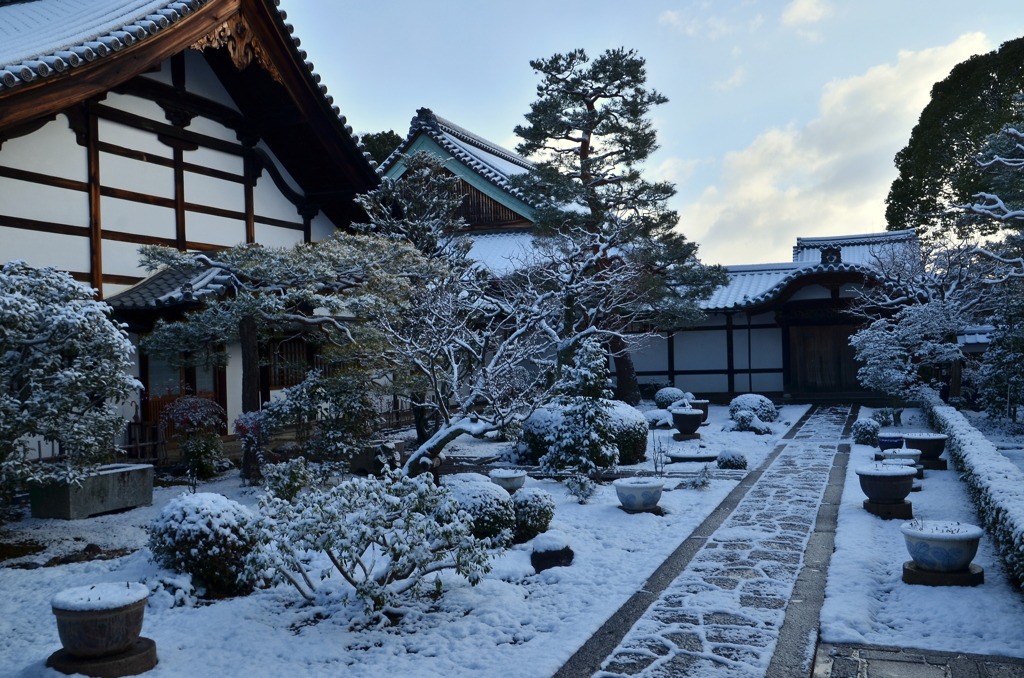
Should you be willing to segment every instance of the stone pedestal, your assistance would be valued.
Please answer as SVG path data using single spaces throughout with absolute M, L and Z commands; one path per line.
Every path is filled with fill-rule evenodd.
M 670 463 L 697 462 L 708 463 L 717 461 L 717 454 L 704 454 L 696 453 L 692 454 L 678 453 L 669 454 Z
M 874 503 L 864 499 L 863 507 L 869 512 L 885 520 L 895 519 L 910 520 L 914 519 L 912 508 L 912 503 L 907 500 L 896 503 Z
M 924 467 L 921 463 L 915 466 L 917 473 L 916 478 L 920 480 L 924 480 Z
M 700 440 L 701 438 L 700 433 L 683 433 L 677 432 L 673 434 L 673 440 L 679 441 Z
M 31 516 L 38 518 L 53 518 L 69 520 L 83 519 L 98 514 L 152 504 L 154 470 L 151 464 L 112 464 L 99 467 L 96 473 L 82 478 L 80 484 L 68 483 L 58 483 L 30 486 Z
M 911 560 L 904 563 L 902 579 L 905 583 L 915 585 L 938 586 L 977 586 L 984 583 L 984 571 L 981 566 L 971 563 L 968 570 L 957 572 L 932 572 L 921 569 Z
M 923 485 L 919 482 L 915 481 L 912 486 L 911 492 L 919 492 L 923 490 Z
M 921 464 L 924 469 L 933 470 L 948 470 L 948 465 L 947 460 L 943 459 L 930 459 L 932 460 L 922 459 Z
M 81 674 L 95 678 L 118 678 L 141 674 L 154 668 L 158 662 L 155 641 L 141 636 L 132 648 L 116 655 L 86 659 L 74 657 L 63 649 L 56 651 L 47 659 L 46 666 L 68 675 Z

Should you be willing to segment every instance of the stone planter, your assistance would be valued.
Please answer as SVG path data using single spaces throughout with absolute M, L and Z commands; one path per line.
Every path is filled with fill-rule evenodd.
M 33 517 L 71 520 L 82 519 L 102 513 L 152 504 L 153 486 L 153 466 L 146 464 L 113 464 L 99 467 L 96 473 L 82 478 L 80 484 L 70 483 L 58 483 L 30 486 L 31 512 Z
M 137 583 L 111 583 L 67 589 L 55 595 L 51 601 L 51 608 L 56 617 L 59 636 L 64 649 L 73 657 L 85 659 L 107 657 L 129 651 L 139 639 L 149 590 L 144 584 Z
M 686 435 L 695 433 L 699 428 L 705 415 L 701 410 L 692 408 L 678 408 L 670 411 L 672 415 L 673 423 L 674 427 L 682 434 Z
M 946 444 L 947 436 L 943 434 L 933 433 L 914 433 L 904 435 L 907 448 L 919 450 L 921 453 L 921 459 L 926 460 L 933 460 L 938 458 L 942 453 Z
M 631 477 L 616 480 L 612 483 L 621 504 L 627 511 L 638 512 L 655 510 L 661 497 L 664 485 L 664 480 L 660 478 L 646 477 Z
M 517 469 L 495 469 L 488 472 L 491 482 L 498 485 L 504 489 L 510 494 L 524 486 L 527 476 L 526 471 Z
M 856 469 L 862 491 L 868 496 L 868 501 L 874 504 L 895 504 L 903 502 L 912 490 L 913 482 L 917 470 L 910 466 L 876 464 L 862 467 Z
M 983 531 L 981 527 L 955 522 L 931 521 L 914 521 L 900 526 L 908 551 L 918 569 L 928 572 L 951 573 L 968 571 L 976 553 Z
M 919 450 L 915 450 L 904 448 L 899 448 L 901 449 L 883 452 L 882 456 L 883 460 L 907 460 L 916 465 L 920 462 L 921 453 Z
M 894 435 L 879 435 L 878 440 L 878 446 L 880 450 L 884 451 L 888 449 L 899 448 L 903 447 L 903 437 Z
M 706 400 L 692 400 L 688 402 L 692 409 L 697 409 L 701 410 L 703 414 L 702 419 L 702 423 L 707 421 L 709 414 L 709 409 L 710 401 Z

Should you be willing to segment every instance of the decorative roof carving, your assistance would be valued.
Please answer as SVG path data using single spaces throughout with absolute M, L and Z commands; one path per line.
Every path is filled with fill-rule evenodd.
M 211 48 L 217 49 L 226 47 L 234 65 L 240 72 L 250 65 L 254 60 L 280 84 L 284 84 L 283 78 L 270 59 L 266 55 L 262 46 L 249 26 L 243 13 L 239 11 L 236 15 L 224 22 L 213 31 L 194 43 L 190 48 L 200 51 Z

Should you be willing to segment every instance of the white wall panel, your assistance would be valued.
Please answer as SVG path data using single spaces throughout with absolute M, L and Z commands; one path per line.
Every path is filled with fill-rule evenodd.
M 290 247 L 296 243 L 303 242 L 304 234 L 302 230 L 289 229 L 257 223 L 256 222 L 255 227 L 256 241 L 266 246 Z
M 139 266 L 139 256 L 138 249 L 143 246 L 138 244 L 104 239 L 102 243 L 102 265 L 104 274 L 144 277 L 149 274 Z
M 823 286 L 814 284 L 816 285 L 808 285 L 796 291 L 790 299 L 792 301 L 807 299 L 814 299 L 831 298 L 831 291 Z
M 166 59 L 159 65 L 157 70 L 140 74 L 142 77 L 154 80 L 167 85 L 173 85 L 171 70 L 171 64 L 170 59 Z
M 62 270 L 81 272 L 86 273 L 90 271 L 90 252 L 89 239 L 85 237 L 39 232 L 30 230 L 9 228 L 0 226 L 0 262 L 20 259 L 35 267 L 52 266 Z
M 164 124 L 168 123 L 164 110 L 154 102 L 147 99 L 129 95 L 122 95 L 112 92 L 108 92 L 103 104 L 119 110 L 131 113 Z
M 100 176 L 102 185 L 165 198 L 174 199 L 174 173 L 172 168 L 140 161 L 125 157 L 100 152 Z
M 724 326 L 726 323 L 726 314 L 709 314 L 704 321 L 694 326 L 699 327 L 705 327 L 703 326 L 711 327 Z
M 87 192 L 66 189 L 0 177 L 0 214 L 53 223 L 89 227 L 89 201 Z
M 784 390 L 782 373 L 760 374 L 756 373 L 752 375 L 753 381 L 753 391 L 757 393 L 774 392 L 779 392 Z
M 48 123 L 34 133 L 5 141 L 0 149 L 0 165 L 84 182 L 88 180 L 87 150 L 77 144 L 75 133 L 69 128 L 66 116 L 58 115 L 56 119 Z
M 185 189 L 185 202 L 203 205 L 245 213 L 245 189 L 243 184 L 223 180 L 203 175 L 185 172 L 184 177 Z
M 202 116 L 198 116 L 192 119 L 188 127 L 188 131 L 194 132 L 232 143 L 238 144 L 237 135 L 235 131 L 211 119 Z
M 635 369 L 639 371 L 668 371 L 668 340 L 663 334 L 647 337 L 640 345 L 630 347 Z
M 131 285 L 116 284 L 110 283 L 102 283 L 103 297 L 107 299 L 131 287 Z M 134 412 L 128 412 L 129 420 Z
M 751 331 L 752 339 L 752 368 L 757 369 L 779 369 L 783 368 L 782 345 L 782 328 L 766 328 L 764 329 L 755 329 Z
M 194 212 L 186 212 L 186 240 L 193 242 L 199 242 L 223 246 L 232 246 L 245 243 L 245 222 L 241 220 L 230 219 L 222 217 Z
M 103 231 L 112 231 L 137 234 L 172 239 L 176 238 L 176 223 L 174 209 L 131 201 L 123 200 L 101 195 L 101 222 Z
M 740 329 L 734 328 L 733 335 L 733 360 L 735 369 L 747 369 L 749 365 L 748 356 L 748 336 L 746 328 Z
M 775 316 L 774 312 L 770 312 L 752 316 L 750 320 L 751 324 L 775 324 Z
M 254 206 L 255 214 L 259 216 L 295 222 L 301 222 L 296 206 L 287 199 L 272 180 L 268 172 L 264 171 L 254 188 Z
M 242 176 L 244 175 L 244 159 L 240 156 L 203 147 L 199 147 L 197 150 L 184 152 L 183 158 L 185 162 Z
M 699 396 L 710 393 L 715 393 L 728 392 L 728 379 L 726 375 L 678 375 L 675 380 L 676 387 Z
M 726 335 L 724 331 L 689 331 L 675 333 L 675 361 L 677 370 L 727 369 L 727 352 Z
M 99 139 L 105 142 L 142 152 L 151 153 L 166 158 L 173 158 L 172 149 L 160 142 L 154 134 L 104 119 L 99 119 L 98 123 Z
M 200 52 L 188 48 L 185 52 L 186 78 L 186 89 L 190 92 L 228 106 L 237 111 L 239 110 L 217 77 L 209 66 Z
M 264 141 L 260 140 L 257 144 L 257 148 L 261 150 L 270 157 L 284 178 L 287 185 L 297 192 L 301 193 L 303 192 L 299 184 L 295 181 L 282 163 L 277 158 L 277 157 L 270 148 Z
M 315 242 L 324 240 L 331 236 L 337 229 L 332 221 L 321 212 L 311 221 L 311 240 Z

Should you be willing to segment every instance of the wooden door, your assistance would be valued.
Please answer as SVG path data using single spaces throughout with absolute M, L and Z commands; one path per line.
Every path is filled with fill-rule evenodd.
M 791 388 L 798 392 L 846 392 L 862 390 L 856 379 L 858 365 L 854 358 L 854 351 L 849 342 L 849 338 L 856 330 L 856 326 L 840 325 L 826 326 L 790 326 L 791 368 Z

